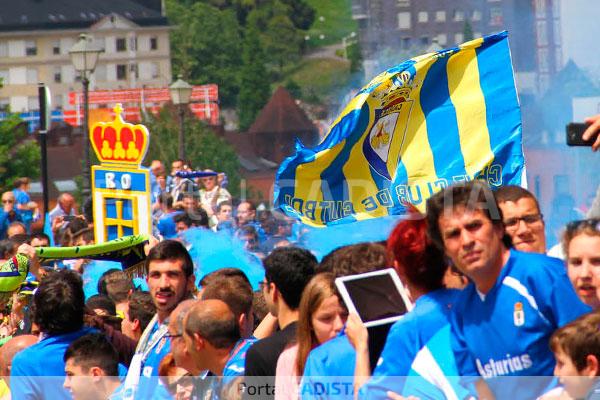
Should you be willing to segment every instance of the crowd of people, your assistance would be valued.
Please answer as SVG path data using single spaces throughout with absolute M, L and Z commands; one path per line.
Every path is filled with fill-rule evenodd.
M 230 234 L 241 240 L 247 250 L 262 259 L 275 247 L 289 245 L 293 239 L 292 225 L 293 221 L 282 214 L 273 215 L 270 211 L 262 211 L 259 215 L 256 205 L 249 201 L 236 202 L 234 211 L 234 200 L 227 189 L 227 176 L 223 173 L 217 173 L 208 169 L 203 171 L 207 176 L 192 178 L 178 176 L 178 172 L 191 172 L 189 164 L 179 159 L 172 162 L 170 174 L 166 174 L 165 167 L 161 161 L 155 159 L 151 164 L 151 186 L 154 235 L 170 239 L 193 227 L 201 227 Z
M 593 205 L 585 218 L 564 225 L 560 244 L 548 250 L 546 224 L 535 196 L 524 188 L 506 185 L 493 192 L 483 181 L 462 182 L 444 189 L 429 199 L 425 215 L 414 209 L 394 227 L 386 241 L 358 243 L 340 247 L 318 259 L 310 248 L 304 248 L 297 226 L 288 218 L 266 210 L 259 214 L 251 201 L 236 202 L 226 188 L 226 176 L 207 170 L 201 179 L 184 178 L 176 173 L 187 169 L 185 161 L 176 160 L 168 177 L 161 161 L 151 162 L 154 237 L 147 247 L 143 279 L 131 277 L 118 263 L 81 259 L 43 264 L 35 253 L 35 246 L 76 246 L 94 243 L 90 203 L 84 203 L 79 214 L 72 194 L 62 193 L 50 215 L 52 234 L 30 233 L 39 212 L 27 193 L 29 180 L 18 179 L 13 190 L 2 194 L 4 209 L 0 246 L 5 260 L 19 253 L 29 258 L 29 274 L 19 290 L 5 299 L 0 320 L 0 399 L 359 399 L 363 399 L 522 399 L 600 399 L 600 251 L 600 204 Z M 350 313 L 335 283 L 337 278 L 381 270 L 393 267 L 407 291 L 413 307 L 396 323 L 367 328 L 358 315 Z M 191 230 L 223 232 L 242 241 L 246 251 L 259 261 L 264 275 L 257 291 L 243 268 L 228 264 L 206 274 L 195 264 L 182 234 Z

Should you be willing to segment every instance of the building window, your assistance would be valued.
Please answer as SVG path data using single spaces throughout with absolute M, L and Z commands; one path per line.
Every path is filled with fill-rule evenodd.
M 58 40 L 56 40 L 52 42 L 52 54 L 55 55 L 59 55 L 60 53 L 60 41 Z
M 397 6 L 400 7 L 410 7 L 410 0 L 397 0 Z
M 547 30 L 547 26 L 546 21 L 542 20 L 543 21 L 537 21 L 536 33 L 537 39 L 537 45 L 541 46 L 545 46 L 548 45 Z
M 127 65 L 123 64 L 120 64 L 116 66 L 116 72 L 117 80 L 126 80 L 127 78 Z
M 474 10 L 472 13 L 472 21 L 480 21 L 482 16 L 482 15 L 481 11 L 477 10 Z
M 464 12 L 461 10 L 454 10 L 453 13 L 453 20 L 457 22 L 461 22 L 464 21 Z
M 422 11 L 418 13 L 418 22 L 420 23 L 424 23 L 428 22 L 428 12 L 424 11 Z
M 62 94 L 58 94 L 53 96 L 53 106 L 58 109 L 62 109 L 63 107 L 63 96 Z
M 122 52 L 127 50 L 126 45 L 126 39 L 124 38 L 117 38 L 116 41 L 116 51 L 118 52 Z
M 447 35 L 443 33 L 439 34 L 438 34 L 436 38 L 437 38 L 438 45 L 439 44 L 443 46 L 445 46 L 447 43 Z
M 154 79 L 159 78 L 160 71 L 159 66 L 159 64 L 154 62 L 150 64 L 150 73 L 151 79 Z
M 535 3 L 535 8 L 536 16 L 539 18 L 545 18 L 546 16 L 546 0 L 536 0 Z
M 425 36 L 424 36 L 420 38 L 420 43 L 422 46 L 426 46 L 429 45 L 429 37 Z
M 561 33 L 560 27 L 560 23 L 558 20 L 554 20 L 553 25 L 553 32 L 554 44 L 559 46 L 560 44 L 561 46 L 561 38 L 560 31 Z
M 0 57 L 8 57 L 8 46 L 7 42 L 3 41 L 1 42 L 0 43 Z
M 462 33 L 456 33 L 454 36 L 454 40 L 455 44 L 460 44 L 464 42 L 464 34 Z
M 137 38 L 135 37 L 131 37 L 129 43 L 130 41 L 130 45 L 129 47 L 131 51 L 137 51 Z
M 440 11 L 436 11 L 435 18 L 436 21 L 439 22 L 445 22 L 446 20 L 446 11 L 442 11 L 444 10 Z
M 490 9 L 490 25 L 495 26 L 502 26 L 503 24 L 503 18 L 502 9 L 499 7 L 493 7 L 491 8 Z
M 402 48 L 405 49 L 410 49 L 411 47 L 411 38 L 409 37 L 406 37 L 402 38 Z
M 10 102 L 9 98 L 0 98 L 0 111 L 5 112 L 9 111 L 10 106 Z
M 410 29 L 411 27 L 411 16 L 410 12 L 401 12 L 399 13 L 398 14 L 398 29 Z
M 33 56 L 37 55 L 37 49 L 36 42 L 32 40 L 29 40 L 25 42 L 25 52 L 27 56 Z
M 135 79 L 139 79 L 138 66 L 137 64 L 130 64 L 129 67 L 130 72 L 133 77 L 135 77 Z
M 37 84 L 38 82 L 38 74 L 37 69 L 33 68 L 27 68 L 26 72 L 27 82 L 29 84 Z
M 62 82 L 62 78 L 61 67 L 56 67 L 55 66 L 53 75 L 54 79 L 55 84 L 56 83 L 60 83 Z
M 549 53 L 547 49 L 539 49 L 538 52 L 538 65 L 539 71 L 543 73 L 549 71 L 549 62 L 548 64 Z
M 151 37 L 150 40 L 150 50 L 158 50 L 158 38 L 156 37 Z

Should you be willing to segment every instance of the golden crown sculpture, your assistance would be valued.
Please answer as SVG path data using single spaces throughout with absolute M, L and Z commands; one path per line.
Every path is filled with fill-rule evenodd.
M 149 141 L 149 133 L 146 127 L 140 124 L 133 124 L 125 122 L 121 116 L 123 109 L 119 102 L 114 108 L 115 116 L 113 122 L 100 122 L 93 125 L 90 130 L 90 141 L 97 157 L 101 163 L 122 164 L 134 165 L 139 166 L 142 162 L 147 152 Z

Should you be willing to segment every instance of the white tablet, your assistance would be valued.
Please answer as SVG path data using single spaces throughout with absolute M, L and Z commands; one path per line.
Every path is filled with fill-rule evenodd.
M 392 323 L 402 318 L 402 316 L 411 310 L 413 306 L 409 299 L 407 292 L 394 269 L 390 268 L 356 275 L 340 277 L 335 280 L 336 286 L 350 313 L 356 313 L 361 319 L 365 326 L 369 327 Z

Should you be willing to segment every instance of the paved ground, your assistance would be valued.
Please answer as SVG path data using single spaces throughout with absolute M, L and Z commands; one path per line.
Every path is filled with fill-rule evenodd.
M 344 59 L 343 57 L 339 57 L 336 53 L 337 50 L 342 50 L 343 48 L 342 43 L 321 47 L 308 53 L 305 57 L 310 59 L 327 58 L 333 58 Z

